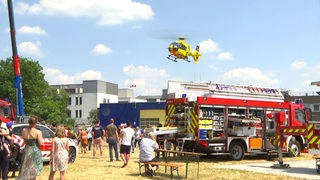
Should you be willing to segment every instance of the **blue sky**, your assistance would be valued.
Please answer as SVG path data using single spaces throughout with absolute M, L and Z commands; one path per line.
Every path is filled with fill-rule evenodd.
M 39 62 L 44 69 L 45 77 L 49 84 L 63 84 L 80 83 L 84 80 L 96 79 L 119 84 L 119 88 L 129 88 L 131 84 L 136 84 L 135 95 L 159 95 L 166 88 L 168 80 L 175 80 L 247 85 L 280 88 L 295 92 L 304 92 L 319 91 L 319 87 L 310 86 L 311 81 L 320 81 L 320 2 L 316 0 L 303 1 L 293 0 L 270 0 L 266 1 L 258 0 L 227 0 L 223 1 L 211 0 L 188 1 L 182 0 L 141 1 L 115 0 L 14 0 L 15 23 L 18 52 L 20 57 L 29 57 Z M 168 45 L 179 36 L 184 36 L 188 38 L 188 42 L 193 49 L 198 43 L 203 57 L 197 64 L 180 61 L 175 63 L 167 59 L 168 51 Z M 0 25 L 0 58 L 4 59 L 12 56 L 7 5 L 6 0 L 1 0 L 0 13 L 1 18 Z

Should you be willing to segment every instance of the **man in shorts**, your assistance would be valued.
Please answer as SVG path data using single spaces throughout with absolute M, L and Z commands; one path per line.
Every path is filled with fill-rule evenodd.
M 120 149 L 120 155 L 124 163 L 122 167 L 123 169 L 128 164 L 130 157 L 131 146 L 132 138 L 134 134 L 134 130 L 131 128 L 131 124 L 132 123 L 128 122 L 126 123 L 126 127 L 120 131 L 121 144 Z
M 156 141 L 156 135 L 152 132 L 147 133 L 149 134 L 145 134 L 145 136 L 141 139 L 140 144 L 140 149 L 139 160 L 142 162 L 158 162 L 158 161 L 154 156 L 154 150 L 158 149 L 159 147 L 159 146 Z M 153 164 L 151 168 L 148 167 L 148 171 L 146 171 L 146 174 L 152 177 L 153 176 L 155 171 L 160 167 Z
M 100 156 L 103 157 L 103 149 L 102 145 L 103 141 L 103 137 L 105 136 L 105 131 L 103 127 L 101 126 L 100 125 L 100 121 L 98 120 L 95 125 L 92 129 L 92 135 L 94 144 L 93 147 L 93 158 L 95 158 L 96 153 L 98 146 L 100 150 Z

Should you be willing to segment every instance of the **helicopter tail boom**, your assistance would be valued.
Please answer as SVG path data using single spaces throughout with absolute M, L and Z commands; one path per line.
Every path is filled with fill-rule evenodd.
M 198 45 L 195 50 L 192 52 L 192 56 L 194 60 L 194 63 L 198 63 L 198 61 L 202 56 L 203 55 L 199 53 L 199 51 L 200 47 Z

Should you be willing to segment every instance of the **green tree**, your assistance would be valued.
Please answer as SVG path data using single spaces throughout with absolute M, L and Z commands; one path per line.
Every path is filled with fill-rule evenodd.
M 88 121 L 90 124 L 91 124 L 96 122 L 99 118 L 98 113 L 98 109 L 93 109 L 89 112 Z
M 44 96 L 45 101 L 42 101 L 38 104 L 41 105 L 37 107 L 37 113 L 38 111 L 40 117 L 51 123 L 53 122 L 58 123 L 62 123 L 64 124 L 67 118 L 67 105 L 68 95 L 66 91 L 64 90 L 58 90 L 54 88 L 50 87 L 45 90 L 45 98 Z
M 67 104 L 68 96 L 66 92 L 64 91 L 57 92 L 57 90 L 53 88 L 50 88 L 48 82 L 44 78 L 43 68 L 41 66 L 38 61 L 34 61 L 29 58 L 20 58 L 20 67 L 22 79 L 22 90 L 24 101 L 25 113 L 28 115 L 34 115 L 38 116 L 48 122 L 55 122 L 60 123 L 66 120 L 67 116 Z M 12 58 L 8 58 L 5 60 L 0 60 L 0 99 L 7 98 L 12 102 L 15 102 L 16 98 L 16 91 L 14 87 L 14 71 L 13 69 Z

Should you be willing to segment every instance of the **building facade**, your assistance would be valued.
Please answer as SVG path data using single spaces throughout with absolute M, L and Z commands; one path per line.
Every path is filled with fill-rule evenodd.
M 118 103 L 118 84 L 111 83 L 98 80 L 84 80 L 82 84 L 76 84 L 54 85 L 50 86 L 52 87 L 65 90 L 69 94 L 68 105 L 68 111 L 69 109 L 68 116 L 70 118 L 75 119 L 76 123 L 79 124 L 87 123 L 89 115 L 89 113 L 91 110 L 99 108 L 100 103 Z

